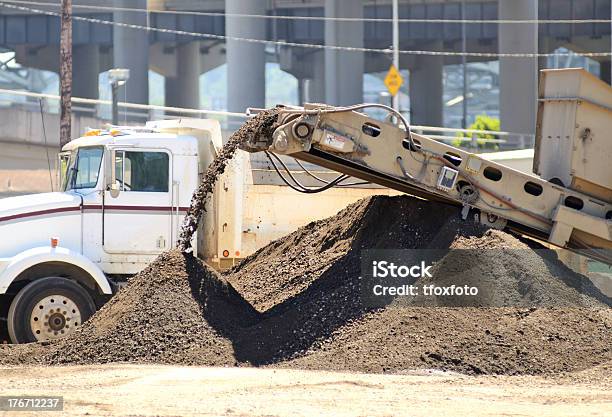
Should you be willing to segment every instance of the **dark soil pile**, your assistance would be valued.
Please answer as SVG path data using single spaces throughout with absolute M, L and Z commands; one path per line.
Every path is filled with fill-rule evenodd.
M 579 307 L 598 308 L 611 305 L 611 301 L 585 277 L 574 272 L 559 261 L 556 253 L 531 240 L 516 238 L 506 233 L 495 230 L 489 230 L 481 236 L 457 236 L 450 246 L 451 251 L 446 251 L 433 268 L 433 278 L 422 278 L 415 282 L 422 287 L 431 284 L 439 286 L 469 286 L 478 287 L 479 291 L 477 297 L 461 296 L 446 297 L 442 296 L 433 298 L 415 297 L 412 304 L 463 307 L 467 306 L 478 307 Z
M 456 208 L 407 196 L 397 197 L 377 196 L 363 199 L 347 207 L 335 216 L 308 224 L 289 235 L 271 243 L 246 259 L 226 274 L 228 280 L 259 311 L 267 310 L 301 293 L 314 284 L 313 288 L 334 288 L 354 281 L 360 274 L 360 258 L 362 249 L 412 249 L 449 248 L 457 236 L 482 236 L 487 229 L 471 222 L 461 221 Z
M 48 350 L 48 346 L 44 346 L 44 344 L 33 344 L 18 345 L 4 344 L 0 345 L 0 365 L 13 365 L 36 364 L 42 363 L 42 358 Z
M 185 255 L 176 250 L 164 254 L 134 279 L 74 334 L 49 347 L 51 351 L 45 355 L 44 362 L 51 363 L 154 362 L 226 366 L 236 364 L 230 338 L 236 328 L 256 322 L 258 314 L 215 272 L 190 255 Z
M 390 307 L 384 310 L 369 313 L 356 322 L 348 324 L 335 332 L 329 339 L 312 347 L 309 354 L 282 364 L 283 367 L 374 372 L 397 372 L 419 368 L 430 368 L 455 371 L 471 374 L 550 374 L 576 371 L 611 362 L 612 316 L 609 309 L 599 310 L 580 308 L 554 309 L 516 309 L 508 308 Z
M 32 359 L 44 363 L 154 362 L 205 365 L 254 365 L 383 372 L 398 372 L 418 368 L 435 368 L 475 374 L 544 374 L 581 370 L 611 361 L 612 322 L 608 299 L 588 286 L 586 279 L 563 266 L 551 251 L 534 251 L 537 245 L 525 243 L 506 233 L 491 231 L 460 219 L 456 208 L 405 196 L 368 198 L 351 205 L 333 217 L 310 224 L 258 251 L 224 276 L 219 276 L 193 257 L 174 251 L 161 256 L 73 335 L 48 347 Z M 460 283 L 471 275 L 456 272 L 477 270 L 489 274 L 508 305 L 524 298 L 548 306 L 551 300 L 564 299 L 563 306 L 532 308 L 515 307 L 489 308 L 469 306 L 452 309 L 444 298 L 434 300 L 435 307 L 421 307 L 393 300 L 383 307 L 367 306 L 361 298 L 361 253 L 370 248 L 382 249 L 481 248 L 499 251 L 499 256 L 479 256 L 475 250 L 469 257 L 452 258 L 456 252 L 443 253 L 436 265 L 435 284 Z M 14 357 L 9 348 L 0 350 L 0 364 L 24 361 L 24 350 L 15 350 Z M 492 301 L 487 295 L 479 301 Z
M 460 219 L 455 208 L 410 197 L 379 197 L 363 200 L 348 207 L 334 217 L 310 224 L 262 249 L 227 274 L 232 285 L 263 314 L 264 320 L 249 330 L 254 339 L 263 334 L 256 349 L 250 345 L 247 356 L 256 359 L 255 363 L 275 363 L 281 366 L 378 372 L 396 372 L 409 369 L 428 367 L 472 373 L 545 373 L 583 369 L 611 360 L 612 318 L 607 307 L 611 303 L 583 277 L 566 268 L 552 252 L 530 243 L 536 250 L 504 232 L 491 231 Z M 487 248 L 480 257 L 477 251 L 470 251 L 467 259 L 456 259 L 456 252 L 450 252 L 439 260 L 434 275 L 437 285 L 459 284 L 471 274 L 454 274 L 456 268 L 473 272 L 472 264 L 488 273 L 495 285 L 490 288 L 509 306 L 524 300 L 564 307 L 544 308 L 449 308 L 444 298 L 435 300 L 440 307 L 418 307 L 394 302 L 385 308 L 373 309 L 362 302 L 360 290 L 361 254 L 363 249 L 433 249 L 450 247 L 458 249 Z M 492 301 L 485 297 L 478 299 L 486 305 Z

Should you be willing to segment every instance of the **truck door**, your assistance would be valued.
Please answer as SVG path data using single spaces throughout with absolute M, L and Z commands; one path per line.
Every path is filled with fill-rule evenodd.
M 103 247 L 106 253 L 121 254 L 157 254 L 171 248 L 172 201 L 171 154 L 164 150 L 131 150 L 116 150 L 114 163 L 116 188 L 120 192 L 113 198 L 110 190 L 105 190 L 103 209 Z

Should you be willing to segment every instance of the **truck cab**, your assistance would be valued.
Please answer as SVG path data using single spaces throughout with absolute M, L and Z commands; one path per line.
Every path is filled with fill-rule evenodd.
M 221 132 L 218 120 L 183 119 L 147 123 L 143 128 L 120 127 L 107 130 L 93 130 L 65 145 L 60 154 L 60 191 L 56 192 L 0 199 L 0 283 L 0 320 L 5 321 L 10 340 L 15 343 L 39 341 L 63 337 L 72 332 L 108 300 L 126 278 L 139 272 L 162 252 L 175 247 L 181 223 L 201 174 L 221 147 Z

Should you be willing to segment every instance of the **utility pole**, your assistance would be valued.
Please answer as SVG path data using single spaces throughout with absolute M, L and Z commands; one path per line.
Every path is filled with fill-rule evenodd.
M 469 81 L 467 70 L 467 58 L 466 54 L 467 50 L 467 43 L 466 22 L 465 24 L 466 16 L 466 7 L 465 0 L 463 0 L 461 4 L 462 33 L 462 61 L 463 83 L 462 119 L 462 128 L 467 130 L 468 96 L 468 79 Z
M 71 140 L 71 103 L 72 81 L 72 0 L 61 0 L 61 18 L 60 41 L 60 105 L 61 109 L 60 124 L 60 148 Z
M 393 64 L 399 72 L 399 11 L 398 0 L 393 0 L 392 10 L 393 18 Z M 393 96 L 393 108 L 399 112 L 399 92 Z

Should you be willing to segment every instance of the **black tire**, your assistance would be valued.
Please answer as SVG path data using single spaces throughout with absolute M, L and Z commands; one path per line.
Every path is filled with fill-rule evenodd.
M 35 336 L 31 323 L 34 310 L 37 305 L 50 297 L 56 296 L 70 304 L 77 307 L 71 311 L 79 313 L 81 323 L 75 321 L 70 331 L 93 315 L 96 309 L 93 299 L 80 285 L 69 279 L 58 277 L 47 277 L 33 281 L 22 289 L 13 300 L 10 307 L 7 319 L 9 337 L 13 343 L 26 343 L 35 342 L 41 338 L 40 330 L 38 330 L 39 337 Z M 55 332 L 55 337 L 61 337 L 66 333 L 61 329 Z M 61 323 L 62 314 L 59 307 L 56 313 L 60 316 L 57 320 Z M 63 325 L 67 327 L 68 322 L 64 319 Z M 42 304 L 38 307 L 43 310 Z

